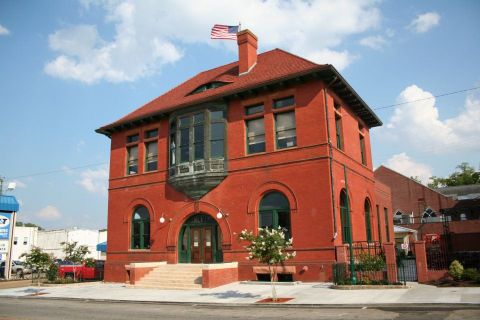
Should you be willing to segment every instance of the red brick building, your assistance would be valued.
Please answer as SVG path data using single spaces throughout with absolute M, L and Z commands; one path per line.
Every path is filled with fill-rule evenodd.
M 292 237 L 297 256 L 283 269 L 292 274 L 294 280 L 313 281 L 331 280 L 331 264 L 337 260 L 335 246 L 342 246 L 351 234 L 354 241 L 393 241 L 389 188 L 375 182 L 372 168 L 369 129 L 381 125 L 381 121 L 332 65 L 319 65 L 279 49 L 257 55 L 257 37 L 247 29 L 238 34 L 239 61 L 200 73 L 117 121 L 96 130 L 111 138 L 108 220 L 108 247 L 104 278 L 108 281 L 127 281 L 129 274 L 126 265 L 133 262 L 203 263 L 238 262 L 238 279 L 255 279 L 254 263 L 246 260 L 246 252 L 236 235 L 244 229 L 255 230 L 259 227 L 284 227 Z M 351 214 L 351 226 L 346 223 L 347 214 Z

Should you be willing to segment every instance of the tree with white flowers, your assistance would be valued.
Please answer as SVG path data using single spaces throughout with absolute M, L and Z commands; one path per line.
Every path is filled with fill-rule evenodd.
M 271 285 L 272 285 L 272 301 L 276 301 L 278 300 L 274 283 L 277 277 L 277 265 L 287 260 L 292 258 L 296 255 L 296 251 L 291 251 L 293 240 L 293 238 L 287 239 L 284 230 L 280 227 L 277 229 L 265 227 L 267 228 L 259 228 L 256 236 L 252 231 L 243 230 L 239 235 L 239 239 L 250 242 L 250 244 L 245 247 L 249 253 L 247 259 L 251 260 L 255 259 L 262 263 L 267 264 L 269 268 Z

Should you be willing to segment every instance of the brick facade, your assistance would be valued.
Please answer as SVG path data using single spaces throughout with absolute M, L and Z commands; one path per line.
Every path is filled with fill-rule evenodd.
M 236 235 L 244 229 L 255 230 L 259 227 L 259 205 L 263 196 L 272 191 L 280 192 L 287 198 L 290 209 L 290 223 L 296 257 L 285 264 L 295 271 L 294 280 L 309 281 L 328 281 L 332 279 L 331 265 L 337 260 L 335 247 L 342 244 L 342 236 L 339 195 L 347 186 L 350 200 L 353 241 L 366 241 L 365 200 L 370 202 L 373 240 L 380 239 L 378 225 L 386 240 L 385 216 L 382 208 L 387 208 L 387 219 L 390 223 L 390 238 L 393 242 L 392 211 L 388 187 L 375 182 L 372 165 L 369 128 L 380 124 L 369 118 L 362 118 L 350 102 L 337 95 L 335 88 L 324 80 L 310 77 L 267 87 L 252 94 L 230 96 L 227 101 L 225 148 L 225 158 L 227 162 L 227 176 L 222 182 L 199 199 L 193 199 L 173 188 L 169 181 L 169 113 L 165 112 L 157 118 L 150 119 L 149 123 L 133 122 L 127 126 L 103 127 L 98 131 L 111 136 L 111 149 L 108 215 L 108 248 L 105 275 L 105 281 L 125 281 L 126 273 L 124 266 L 133 262 L 148 262 L 165 261 L 172 263 L 179 263 L 179 235 L 186 220 L 196 214 L 206 214 L 216 220 L 220 234 L 223 262 L 238 262 L 238 274 L 228 273 L 228 277 L 237 277 L 241 280 L 255 279 L 253 268 L 257 264 L 246 260 L 246 251 Z M 274 99 L 293 96 L 295 100 L 296 146 L 282 149 L 276 147 Z M 264 104 L 265 152 L 247 155 L 246 148 L 245 107 L 259 103 Z M 131 249 L 132 214 L 139 205 L 146 207 L 150 215 L 150 249 Z M 158 128 L 158 170 L 145 173 L 143 156 L 145 152 L 144 132 Z M 126 137 L 132 134 L 139 134 L 138 149 L 138 174 L 126 175 L 127 150 Z M 271 59 L 292 59 L 293 64 L 302 59 L 277 50 L 258 56 L 258 61 L 250 74 L 238 77 L 240 82 L 253 76 Z M 344 149 L 336 148 L 335 113 L 341 114 Z M 206 273 L 212 283 L 217 283 L 226 271 Z M 364 138 L 366 166 L 362 162 L 359 134 Z M 376 209 L 377 204 L 381 208 L 379 225 Z M 338 104 L 342 107 L 335 110 L 334 104 Z

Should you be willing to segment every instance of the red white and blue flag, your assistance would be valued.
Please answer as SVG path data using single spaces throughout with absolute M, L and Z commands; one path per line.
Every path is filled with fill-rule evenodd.
M 231 26 L 215 24 L 212 29 L 211 32 L 211 39 L 220 39 L 237 40 L 237 33 L 239 30 L 239 26 Z

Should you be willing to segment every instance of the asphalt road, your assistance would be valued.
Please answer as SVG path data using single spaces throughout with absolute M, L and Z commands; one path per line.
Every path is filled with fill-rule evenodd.
M 480 319 L 480 306 L 431 306 L 415 307 L 397 306 L 373 308 L 364 307 L 294 307 L 276 306 L 272 307 L 264 306 L 230 306 L 208 305 L 117 302 L 105 302 L 78 300 L 64 300 L 33 298 L 1 298 L 0 303 L 0 320 L 53 319 L 66 319 L 73 320 L 80 319 L 97 320 L 113 319 L 117 320 L 128 319 L 237 319 L 344 319 L 366 319 L 370 320 L 383 319 Z

